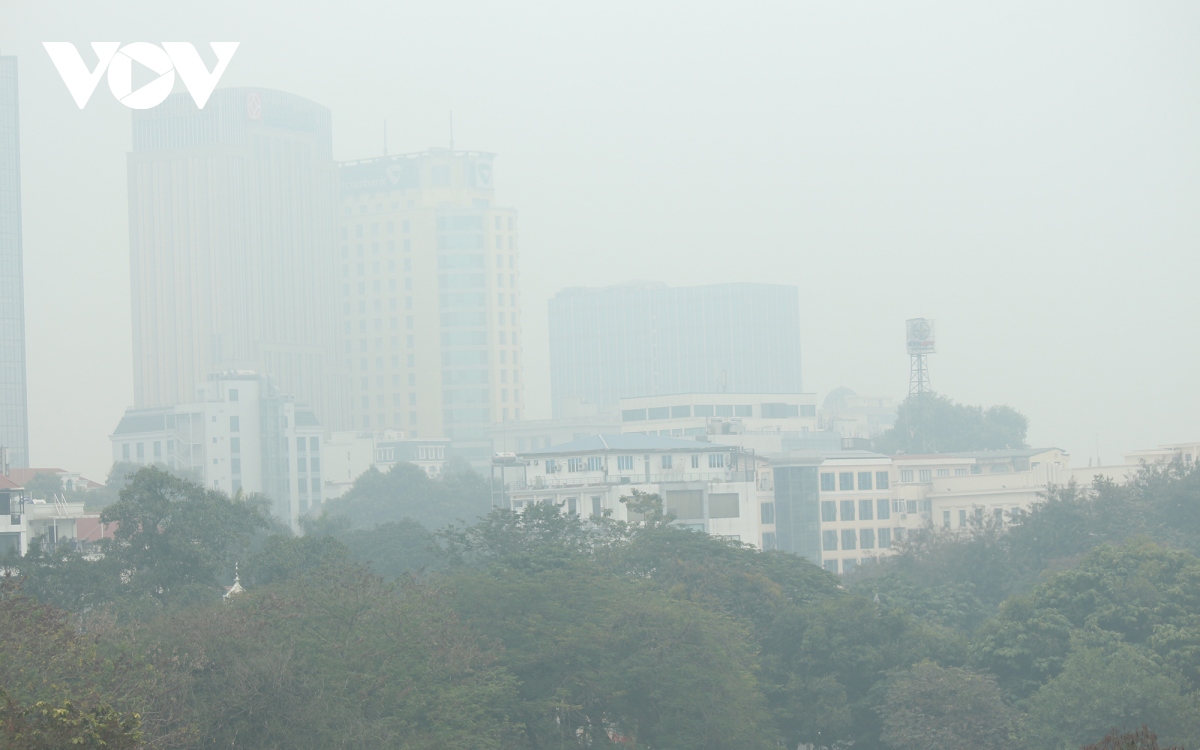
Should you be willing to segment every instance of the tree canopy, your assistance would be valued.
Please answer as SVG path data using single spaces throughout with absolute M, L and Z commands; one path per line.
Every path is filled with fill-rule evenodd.
M 930 393 L 910 396 L 898 407 L 896 424 L 872 441 L 875 450 L 888 455 L 899 453 L 918 454 L 1012 449 L 1026 447 L 1028 419 L 1010 406 L 983 407 L 960 404 L 944 396 Z

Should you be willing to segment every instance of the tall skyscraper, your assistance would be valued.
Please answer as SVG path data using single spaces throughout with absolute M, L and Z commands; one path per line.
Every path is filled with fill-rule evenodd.
M 22 232 L 17 58 L 9 56 L 0 56 L 0 446 L 10 468 L 28 467 L 28 430 L 23 287 Z
M 399 428 L 414 436 L 453 438 L 459 446 L 475 441 L 486 452 L 485 428 L 491 423 L 522 419 L 521 342 L 518 239 L 515 210 L 495 205 L 492 154 L 434 149 L 422 153 L 378 158 L 342 164 L 340 179 L 342 204 L 338 274 L 345 367 L 353 371 L 354 427 L 361 429 Z
M 797 287 L 755 283 L 738 283 L 678 288 L 661 284 L 633 283 L 601 288 L 573 288 L 560 291 L 549 303 L 552 404 L 555 417 L 560 416 L 567 400 L 592 403 L 602 410 L 616 410 L 619 398 L 684 393 L 802 393 L 798 293 Z
M 128 158 L 135 390 L 137 407 L 167 406 L 195 401 L 197 389 L 212 371 L 253 370 L 270 376 L 279 391 L 311 406 L 325 426 L 341 428 L 348 413 L 349 393 L 337 351 L 337 322 L 333 283 L 336 248 L 336 166 L 332 159 L 330 111 L 292 94 L 268 90 L 239 88 L 217 90 L 201 111 L 186 93 L 173 95 L 158 108 L 134 112 L 133 151 Z

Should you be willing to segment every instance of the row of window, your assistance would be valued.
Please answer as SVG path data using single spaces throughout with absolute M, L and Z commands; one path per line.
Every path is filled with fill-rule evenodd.
M 894 530 L 897 541 L 903 536 L 904 528 L 878 528 L 846 529 L 839 532 L 835 530 L 826 530 L 822 532 L 822 551 L 838 551 L 840 542 L 840 549 L 846 551 L 858 549 L 887 549 L 891 547 Z
M 858 500 L 826 501 L 821 501 L 821 522 L 852 521 L 859 520 L 890 519 L 891 513 L 892 501 L 886 498 L 862 499 Z
M 889 489 L 889 475 L 887 471 L 868 472 L 828 472 L 820 474 L 820 488 L 822 492 L 843 491 L 854 491 L 856 487 L 855 481 L 857 476 L 857 489 L 863 491 Z
M 603 458 L 598 455 L 585 458 L 567 458 L 566 467 L 566 472 L 599 471 L 604 469 Z M 617 471 L 634 471 L 634 456 L 630 455 L 617 456 Z M 709 468 L 723 468 L 726 463 L 726 454 L 722 453 L 707 454 L 707 463 Z M 674 455 L 661 455 L 660 460 L 661 469 L 674 469 Z M 554 473 L 559 471 L 557 459 L 545 459 L 546 473 Z M 695 469 L 701 466 L 701 455 L 693 453 L 689 456 L 691 468 Z
M 753 405 L 743 405 L 684 405 L 622 410 L 622 422 L 698 417 L 753 417 Z M 760 416 L 764 418 L 781 418 L 812 417 L 816 415 L 816 405 L 796 405 L 780 403 L 765 403 L 760 405 Z

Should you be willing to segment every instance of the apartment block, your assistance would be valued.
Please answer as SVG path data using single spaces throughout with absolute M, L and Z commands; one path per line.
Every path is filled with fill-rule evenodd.
M 114 460 L 142 465 L 160 465 L 174 471 L 193 475 L 206 486 L 233 495 L 239 493 L 265 493 L 273 502 L 272 513 L 298 529 L 298 518 L 320 507 L 323 500 L 322 446 L 324 430 L 311 409 L 280 393 L 267 376 L 251 372 L 211 373 L 189 403 L 146 409 L 129 408 L 110 437 Z

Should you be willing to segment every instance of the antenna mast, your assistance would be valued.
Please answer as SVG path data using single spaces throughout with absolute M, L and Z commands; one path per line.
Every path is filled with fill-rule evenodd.
M 928 368 L 927 356 L 935 352 L 934 320 L 930 319 L 918 318 L 906 320 L 906 332 L 907 350 L 910 357 L 910 376 L 909 395 L 923 396 L 932 392 Z

